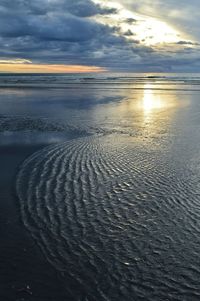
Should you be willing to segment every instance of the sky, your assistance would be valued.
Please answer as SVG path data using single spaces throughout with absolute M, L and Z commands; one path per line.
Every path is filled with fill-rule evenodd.
M 99 72 L 103 71 L 122 72 L 198 72 L 200 68 L 200 23 L 199 0 L 139 0 L 29 0 L 0 0 L 0 72 Z

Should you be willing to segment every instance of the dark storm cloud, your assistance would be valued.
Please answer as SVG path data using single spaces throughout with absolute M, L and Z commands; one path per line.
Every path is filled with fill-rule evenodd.
M 116 14 L 117 13 L 117 9 L 113 8 L 109 8 L 103 7 L 103 8 L 98 5 L 96 5 L 90 1 L 86 1 L 80 0 L 73 3 L 66 5 L 66 9 L 70 11 L 71 13 L 80 17 L 88 17 L 93 16 L 97 14 L 106 15 L 112 14 Z
M 141 44 L 139 40 L 134 40 L 134 25 L 138 22 L 133 18 L 128 18 L 122 21 L 133 26 L 133 29 L 123 32 L 116 26 L 107 26 L 99 23 L 91 16 L 102 15 L 109 16 L 113 14 L 118 14 L 116 8 L 109 8 L 95 4 L 90 0 L 78 0 L 74 1 L 70 0 L 0 0 L 0 59 L 8 59 L 23 58 L 38 63 L 52 63 L 90 65 L 94 65 L 108 68 L 112 70 L 149 71 L 158 70 L 163 71 L 168 70 L 174 66 L 191 66 L 199 66 L 198 53 L 186 46 L 193 46 L 180 40 L 177 45 L 183 49 L 173 56 L 165 50 L 161 52 Z
M 188 45 L 195 46 L 199 46 L 200 44 L 195 42 L 196 43 L 189 41 L 181 41 L 183 40 L 177 42 L 178 45 Z
M 128 19 L 124 20 L 127 24 L 131 25 L 137 23 L 138 21 L 136 19 L 132 18 L 126 18 Z
M 0 33 L 2 37 L 7 38 L 32 37 L 33 41 L 36 37 L 39 40 L 47 40 L 54 41 L 56 40 L 73 42 L 89 40 L 104 29 L 99 26 L 96 26 L 96 24 L 91 24 L 91 22 L 85 21 L 75 17 L 71 15 L 67 16 L 57 15 L 48 16 L 37 17 L 33 16 L 28 18 L 23 18 L 23 19 L 10 16 L 6 18 L 1 17 L 0 24 L 1 28 Z
M 28 36 L 35 36 L 48 37 L 54 39 L 57 32 L 58 39 L 71 40 L 73 35 L 75 36 L 74 40 L 79 39 L 78 36 L 82 39 L 87 39 L 86 36 L 90 39 L 93 34 L 98 34 L 98 29 L 102 30 L 103 26 L 95 23 L 84 18 L 85 17 L 93 16 L 99 14 L 113 14 L 117 12 L 117 10 L 113 8 L 105 8 L 95 4 L 89 0 L 79 0 L 74 3 L 67 0 L 48 1 L 46 0 L 31 0 L 27 1 L 17 0 L 4 0 L 0 2 L 0 32 L 1 36 L 9 37 Z
M 128 30 L 123 34 L 126 36 L 134 36 L 135 35 L 130 29 Z
M 16 12 L 20 12 L 23 13 L 23 11 L 29 14 L 40 15 L 44 15 L 50 12 L 55 12 L 70 13 L 77 16 L 82 17 L 88 17 L 93 16 L 97 14 L 117 14 L 117 8 L 112 8 L 102 7 L 94 3 L 90 0 L 78 0 L 74 1 L 64 0 L 52 0 L 54 1 L 42 0 L 3 0 L 0 2 L 0 6 L 5 10 Z
M 69 64 L 89 64 L 105 66 L 112 61 L 114 66 L 122 64 L 127 52 L 132 52 L 131 48 L 123 37 L 116 36 L 116 27 L 111 27 L 100 24 L 87 18 L 89 16 L 94 16 L 98 14 L 105 15 L 115 14 L 118 11 L 114 8 L 101 7 L 88 0 L 79 0 L 75 2 L 64 0 L 51 1 L 43 0 L 26 1 L 20 0 L 2 0 L 0 3 L 0 39 L 1 49 L 0 51 L 1 57 L 7 58 L 20 57 L 27 59 L 31 59 L 36 62 L 57 63 L 57 62 Z

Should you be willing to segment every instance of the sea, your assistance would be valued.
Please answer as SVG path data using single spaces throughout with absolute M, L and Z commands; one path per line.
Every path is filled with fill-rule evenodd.
M 85 74 L 22 74 L 0 73 L 0 233 L 1 240 L 0 255 L 0 300 L 5 301 L 163 301 L 200 301 L 200 73 L 112 73 L 106 72 Z

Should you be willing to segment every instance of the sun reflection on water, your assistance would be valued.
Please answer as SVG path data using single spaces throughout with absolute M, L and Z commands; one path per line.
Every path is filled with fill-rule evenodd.
M 143 89 L 143 94 L 137 99 L 138 105 L 138 114 L 141 114 L 141 127 L 143 130 L 141 134 L 147 137 L 156 136 L 165 133 L 170 126 L 173 116 L 174 109 L 178 106 L 179 102 L 177 95 L 173 93 L 167 93 L 169 92 L 159 90 L 154 88 L 151 83 L 145 83 Z
M 142 117 L 143 116 L 148 116 L 152 119 L 164 114 L 169 116 L 171 110 L 180 105 L 179 96 L 174 93 L 167 93 L 164 91 L 162 91 L 150 83 L 146 83 L 141 91 L 137 91 L 133 89 L 129 90 L 127 94 L 125 95 L 123 100 L 119 102 L 115 109 L 117 108 L 117 111 L 113 110 L 113 115 L 120 114 L 121 119 L 125 119 L 138 116 Z
M 166 102 L 162 96 L 161 94 L 155 94 L 153 90 L 151 89 L 151 85 L 147 84 L 146 84 L 144 88 L 142 103 L 142 108 L 145 114 L 149 114 L 156 110 L 162 109 L 162 108 L 166 107 Z
M 165 90 L 161 83 L 149 82 L 143 84 L 140 89 L 135 89 L 135 84 L 132 89 L 122 90 L 122 94 L 124 97 L 118 103 L 106 105 L 107 116 L 112 116 L 112 120 L 108 117 L 109 123 L 107 124 L 108 128 L 112 128 L 116 131 L 129 134 L 132 137 L 139 138 L 141 141 L 148 138 L 164 136 L 173 124 L 173 119 L 179 107 L 185 106 L 185 98 L 172 90 Z M 104 126 L 106 129 L 106 122 Z

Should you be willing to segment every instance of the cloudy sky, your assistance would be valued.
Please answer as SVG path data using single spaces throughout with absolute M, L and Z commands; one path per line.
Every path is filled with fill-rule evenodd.
M 200 23 L 199 0 L 139 0 L 17 0 L 0 0 L 0 71 L 37 72 L 43 71 L 50 72 L 83 72 L 108 70 L 112 71 L 175 72 L 184 71 L 195 72 L 200 70 Z

